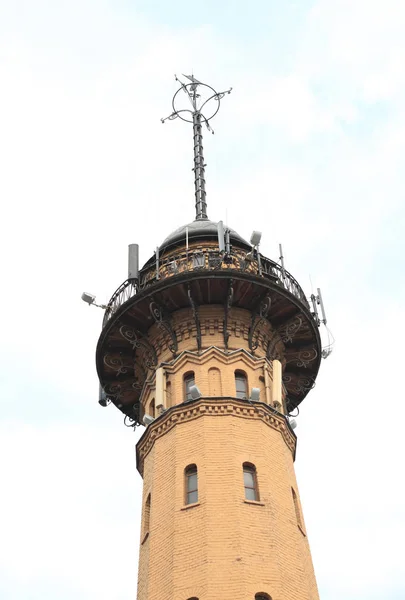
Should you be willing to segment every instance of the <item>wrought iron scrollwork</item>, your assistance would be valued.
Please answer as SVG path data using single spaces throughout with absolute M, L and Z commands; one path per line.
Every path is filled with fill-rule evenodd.
M 252 313 L 252 317 L 251 326 L 249 330 L 248 340 L 250 349 L 253 353 L 256 350 L 259 344 L 259 340 L 258 329 L 261 324 L 264 323 L 270 310 L 271 306 L 271 299 L 270 295 L 266 295 L 266 296 L 261 302 L 258 309 Z
M 228 284 L 228 289 L 227 298 L 225 304 L 224 317 L 223 328 L 224 344 L 226 349 L 228 349 L 228 342 L 230 337 L 230 333 L 228 329 L 228 321 L 229 311 L 232 305 L 233 301 L 234 290 L 233 285 L 233 281 L 231 278 Z
M 116 356 L 106 353 L 103 359 L 105 365 L 112 370 L 116 371 L 117 378 L 119 375 L 128 373 L 129 370 L 134 370 L 134 363 L 130 364 L 126 363 L 122 357 L 123 356 Z
M 291 342 L 301 328 L 303 324 L 303 318 L 301 314 L 291 319 L 282 325 L 277 329 L 282 341 L 285 343 Z
M 108 383 L 102 387 L 108 398 L 112 400 L 117 404 L 119 403 L 122 397 L 122 389 L 120 384 L 115 382 L 111 382 L 113 383 Z
M 199 317 L 198 313 L 198 309 L 197 305 L 192 296 L 191 289 L 189 285 L 188 288 L 188 296 L 191 307 L 196 328 L 196 333 L 197 345 L 199 352 L 201 349 L 202 345 L 201 330 Z
M 294 363 L 298 367 L 302 367 L 307 368 L 311 362 L 312 362 L 318 357 L 318 353 L 315 347 L 311 348 L 304 348 L 293 353 L 289 353 L 287 359 L 286 363 Z
M 131 327 L 127 325 L 122 325 L 119 329 L 120 334 L 124 339 L 128 341 L 134 350 L 143 348 L 144 352 L 144 358 L 147 368 L 153 368 L 157 366 L 158 362 L 157 355 L 155 350 L 153 346 L 146 337 L 141 334 Z
M 283 376 L 283 382 L 286 386 L 290 392 L 294 392 L 298 394 L 302 394 L 306 393 L 310 390 L 315 386 L 315 377 L 311 376 L 305 376 L 301 375 L 297 377 L 293 377 L 293 376 L 286 373 Z
M 154 300 L 152 300 L 149 306 L 151 314 L 157 324 L 159 328 L 166 332 L 170 339 L 170 341 L 167 346 L 174 356 L 176 355 L 178 348 L 178 344 L 176 335 L 172 327 L 169 316 L 165 315 L 163 308 Z

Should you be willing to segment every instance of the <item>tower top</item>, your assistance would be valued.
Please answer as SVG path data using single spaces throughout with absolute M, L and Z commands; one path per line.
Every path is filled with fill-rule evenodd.
M 173 96 L 172 103 L 173 112 L 168 117 L 161 119 L 162 123 L 168 120 L 175 120 L 177 117 L 186 122 L 193 124 L 194 152 L 195 200 L 196 220 L 204 220 L 208 219 L 207 212 L 206 193 L 205 186 L 205 167 L 202 140 L 202 123 L 204 123 L 210 132 L 215 133 L 208 122 L 218 113 L 220 106 L 220 100 L 227 94 L 231 94 L 232 88 L 219 93 L 212 87 L 199 81 L 193 75 L 183 75 L 190 83 L 184 83 L 175 74 L 175 79 L 180 83 L 180 87 Z

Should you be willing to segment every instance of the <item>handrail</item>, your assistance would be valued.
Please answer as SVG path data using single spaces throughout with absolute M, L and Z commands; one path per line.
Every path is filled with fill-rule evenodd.
M 203 271 L 239 271 L 256 275 L 271 280 L 276 284 L 285 289 L 297 298 L 309 308 L 309 304 L 301 287 L 293 276 L 281 266 L 273 261 L 254 251 L 248 252 L 234 247 L 229 254 L 225 255 L 214 248 L 202 248 L 174 252 L 160 259 L 158 265 L 154 264 L 149 265 L 140 271 L 138 283 L 134 280 L 127 280 L 116 290 L 108 303 L 103 322 L 103 327 L 118 308 L 138 292 L 152 285 L 158 281 L 186 272 Z

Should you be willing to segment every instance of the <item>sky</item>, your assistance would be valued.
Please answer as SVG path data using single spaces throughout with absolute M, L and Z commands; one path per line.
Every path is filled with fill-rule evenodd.
M 224 219 L 246 239 L 254 229 L 263 231 L 262 254 L 278 260 L 278 244 L 282 242 L 286 266 L 307 292 L 322 288 L 329 326 L 336 340 L 332 355 L 322 362 L 317 384 L 304 401 L 298 418 L 296 471 L 321 600 L 404 599 L 404 454 L 401 428 L 405 285 L 404 281 L 405 171 L 405 5 L 399 0 L 230 1 L 197 3 L 157 0 L 0 0 L 0 169 L 2 286 L 0 468 L 0 597 L 5 600 L 111 600 L 135 599 L 136 589 L 142 480 L 135 467 L 135 444 L 142 431 L 125 428 L 119 410 L 99 407 L 95 352 L 103 311 L 80 302 L 82 291 L 94 293 L 103 304 L 126 278 L 128 243 L 139 243 L 142 263 L 171 231 L 193 219 L 192 131 L 184 122 L 159 122 L 170 114 L 176 74 L 190 73 L 219 90 L 233 88 L 204 139 L 208 213 L 213 220 Z

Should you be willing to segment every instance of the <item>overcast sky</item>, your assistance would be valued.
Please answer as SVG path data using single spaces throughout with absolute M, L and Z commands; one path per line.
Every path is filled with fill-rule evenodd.
M 297 474 L 321 600 L 404 600 L 404 456 L 402 434 L 404 307 L 405 6 L 402 0 L 298 0 L 294 2 L 270 0 L 206 0 L 197 4 L 179 0 L 0 0 L 0 191 L 2 204 L 1 267 L 2 293 L 0 471 L 0 597 L 5 600 L 134 600 L 136 591 L 141 489 L 142 481 L 135 468 L 134 445 L 140 434 L 124 427 L 119 410 L 99 407 L 94 355 L 103 312 L 79 301 L 84 289 L 105 303 L 126 276 L 127 244 L 139 242 L 143 263 L 171 230 L 194 219 L 191 131 L 183 122 L 159 123 L 171 110 L 171 98 L 176 89 L 173 73 L 191 73 L 220 90 L 233 86 L 213 124 L 215 135 L 205 135 L 208 214 L 213 220 L 224 219 L 246 239 L 254 228 L 263 231 L 262 252 L 278 260 L 278 242 L 283 244 L 286 266 L 308 293 L 321 286 L 329 323 L 336 340 L 333 354 L 322 364 L 316 387 L 304 401 L 298 421 Z

